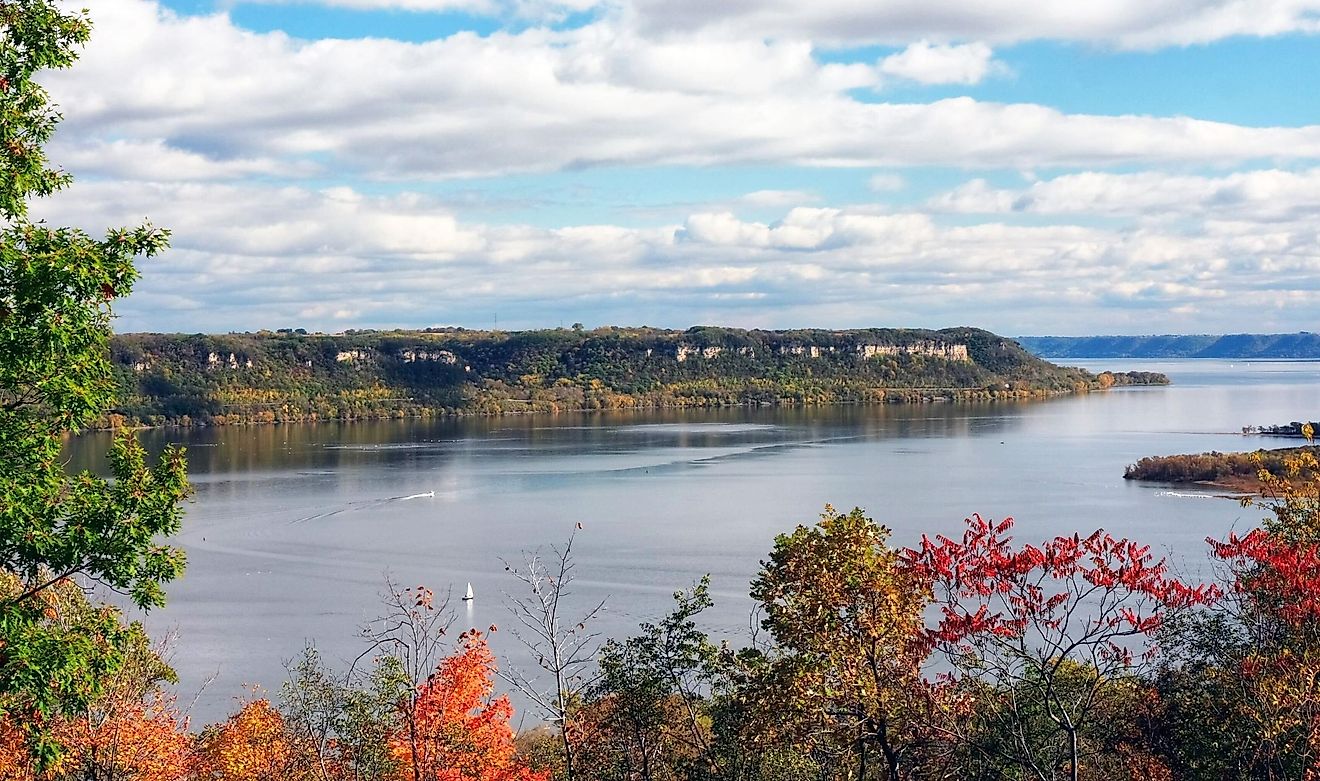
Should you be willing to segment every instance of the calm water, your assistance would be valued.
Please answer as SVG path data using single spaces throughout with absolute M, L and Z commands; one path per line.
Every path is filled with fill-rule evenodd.
M 598 629 L 616 637 L 668 610 L 671 592 L 710 572 L 718 607 L 707 616 L 708 629 L 737 638 L 748 625 L 747 585 L 777 534 L 815 519 L 823 505 L 860 506 L 893 529 L 896 543 L 913 544 L 922 532 L 956 533 L 968 514 L 1016 518 L 1019 538 L 1035 542 L 1055 534 L 1104 529 L 1167 549 L 1178 567 L 1195 574 L 1204 566 L 1204 537 L 1254 524 L 1259 514 L 1231 501 L 1123 481 L 1123 467 L 1146 455 L 1281 446 L 1283 441 L 1240 435 L 1242 426 L 1316 417 L 1320 363 L 1084 361 L 1086 367 L 1164 371 L 1176 381 L 1172 387 L 1124 389 L 1039 403 L 763 409 L 151 431 L 143 435 L 152 448 L 176 441 L 187 444 L 195 491 L 178 543 L 189 553 L 188 574 L 169 588 L 170 606 L 145 617 L 152 634 L 177 633 L 173 661 L 181 676 L 180 699 L 187 702 L 209 676 L 215 678 L 196 701 L 194 718 L 221 719 L 247 683 L 278 690 L 284 662 L 313 640 L 331 662 L 354 658 L 363 648 L 356 629 L 377 613 L 384 575 L 442 590 L 472 582 L 478 599 L 458 612 L 458 623 L 477 627 L 511 623 L 500 593 L 517 587 L 501 561 L 520 561 L 522 551 L 564 542 L 578 524 L 576 602 L 609 601 Z M 75 443 L 73 466 L 93 466 L 106 438 L 97 434 Z M 506 630 L 492 638 L 509 663 L 526 663 Z

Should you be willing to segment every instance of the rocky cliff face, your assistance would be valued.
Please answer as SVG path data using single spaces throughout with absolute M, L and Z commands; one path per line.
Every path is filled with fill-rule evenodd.
M 920 355 L 958 361 L 971 361 L 967 345 L 963 344 L 934 341 L 922 341 L 911 344 L 901 345 L 891 345 L 869 344 L 858 345 L 857 350 L 864 358 L 871 358 L 881 356 L 914 355 Z

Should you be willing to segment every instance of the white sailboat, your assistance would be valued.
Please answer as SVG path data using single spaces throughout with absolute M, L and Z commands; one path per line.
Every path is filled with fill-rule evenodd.
M 474 593 L 472 584 L 468 581 L 465 595 L 462 598 L 463 601 L 474 601 Z

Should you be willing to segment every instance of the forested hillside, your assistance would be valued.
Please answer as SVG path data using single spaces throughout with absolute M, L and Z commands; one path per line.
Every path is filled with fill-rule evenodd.
M 1059 337 L 1053 336 L 1018 337 L 1017 342 L 1038 356 L 1050 359 L 1088 358 L 1173 358 L 1270 359 L 1320 359 L 1320 333 L 1301 332 L 1292 334 L 1167 335 Z
M 637 407 L 796 403 L 867 403 L 962 398 L 1001 398 L 1072 392 L 1118 384 L 1167 382 L 1161 375 L 1099 375 L 1053 365 L 1033 356 L 1011 340 L 974 328 L 761 331 L 696 326 L 685 331 L 613 327 L 589 331 L 562 329 L 501 333 L 448 328 L 423 331 L 361 331 L 329 336 L 286 331 L 219 335 L 130 334 L 115 336 L 111 347 L 120 403 L 115 413 L 127 422 L 215 424 L 457 413 L 494 413 Z

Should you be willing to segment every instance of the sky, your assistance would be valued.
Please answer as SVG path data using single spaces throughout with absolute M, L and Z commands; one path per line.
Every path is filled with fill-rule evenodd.
M 34 217 L 95 232 L 148 220 L 172 231 L 172 250 L 141 265 L 142 279 L 116 309 L 116 330 L 184 332 L 455 326 L 510 329 L 586 325 L 786 327 L 981 327 L 1007 335 L 1292 332 L 1320 324 L 1320 0 L 1105 0 L 1087 3 L 1022 0 L 216 0 L 78 0 L 93 20 L 93 36 L 74 68 L 41 77 L 65 116 L 49 154 L 76 178 L 72 187 L 33 206 Z

